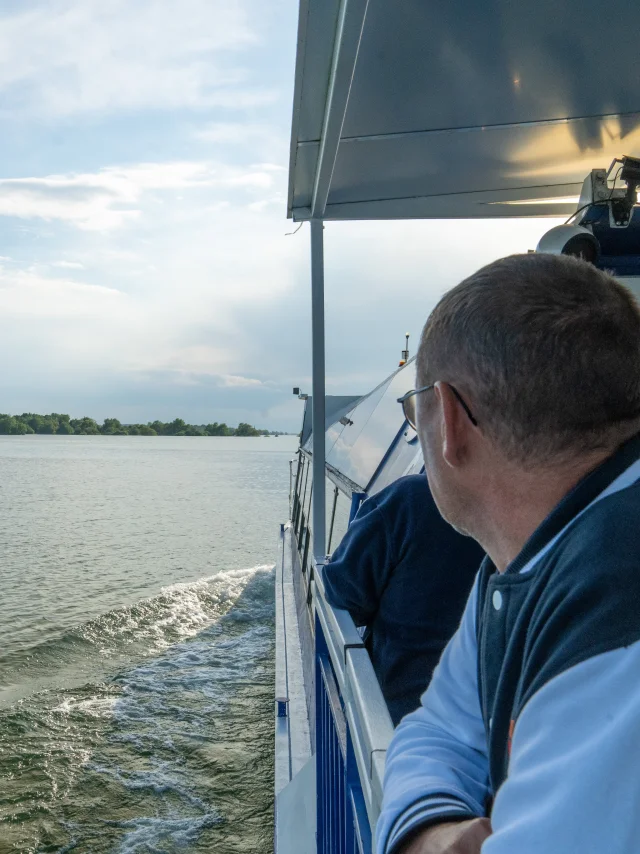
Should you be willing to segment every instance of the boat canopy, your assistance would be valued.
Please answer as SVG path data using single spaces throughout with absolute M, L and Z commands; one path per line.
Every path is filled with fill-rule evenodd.
M 574 212 L 584 177 L 594 168 L 605 168 L 620 154 L 640 156 L 640 94 L 634 69 L 637 56 L 636 4 L 628 0 L 539 0 L 535 3 L 518 0 L 402 0 L 301 0 L 290 157 L 288 215 L 299 221 L 311 219 L 340 220 L 565 216 Z

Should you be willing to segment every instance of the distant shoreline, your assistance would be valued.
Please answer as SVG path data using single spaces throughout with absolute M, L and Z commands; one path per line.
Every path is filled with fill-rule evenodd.
M 194 425 L 186 423 L 183 419 L 177 418 L 170 422 L 153 421 L 145 424 L 124 424 L 114 418 L 108 418 L 100 425 L 93 419 L 86 417 L 75 419 L 66 414 L 54 413 L 43 415 L 32 413 L 24 413 L 20 415 L 0 414 L 0 435 L 91 435 L 114 436 L 189 436 L 204 437 L 208 436 L 261 437 L 292 435 L 283 431 L 271 431 L 257 428 L 245 422 L 239 423 L 237 427 L 231 427 L 224 423 L 215 422 L 204 425 Z
M 287 432 L 276 431 L 250 436 L 238 436 L 235 434 L 231 434 L 224 436 L 211 436 L 207 434 L 170 434 L 162 436 L 155 434 L 152 438 L 180 438 L 187 437 L 191 438 L 195 437 L 200 438 L 270 438 L 289 437 L 298 435 L 298 434 Z M 144 434 L 130 433 L 104 433 L 100 432 L 95 434 L 83 433 L 37 433 L 33 432 L 29 433 L 6 433 L 0 432 L 0 437 L 7 437 L 14 436 L 18 437 L 31 436 L 55 437 L 59 438 L 62 436 L 95 436 L 102 437 L 125 436 L 139 437 Z

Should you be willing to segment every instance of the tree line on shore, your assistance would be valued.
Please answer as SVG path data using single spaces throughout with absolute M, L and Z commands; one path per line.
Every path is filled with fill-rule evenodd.
M 216 422 L 206 425 L 192 425 L 179 418 L 167 423 L 158 420 L 144 424 L 122 424 L 117 418 L 106 418 L 101 426 L 92 418 L 72 418 L 65 414 L 53 413 L 46 415 L 24 413 L 20 415 L 13 415 L 0 414 L 0 435 L 52 434 L 59 435 L 88 435 L 193 436 L 230 436 L 251 437 L 277 435 L 281 433 L 258 429 L 242 421 L 236 428 Z

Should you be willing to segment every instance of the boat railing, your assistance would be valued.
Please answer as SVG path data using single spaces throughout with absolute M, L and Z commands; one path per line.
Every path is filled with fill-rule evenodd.
M 316 772 L 317 828 L 317 853 L 325 854 L 370 854 L 375 826 L 381 806 L 385 754 L 393 732 L 393 726 L 376 676 L 362 638 L 349 614 L 345 611 L 333 608 L 326 600 L 322 576 L 322 565 L 315 565 L 312 600 L 315 628 Z
M 348 612 L 332 607 L 327 600 L 323 580 L 324 563 L 314 560 L 310 513 L 313 488 L 310 456 L 299 452 L 293 485 L 290 510 L 292 545 L 297 554 L 291 564 L 299 603 L 298 623 L 306 685 L 312 750 L 315 755 L 316 794 L 316 854 L 370 854 L 377 820 L 381 806 L 385 756 L 393 731 L 393 725 L 363 638 Z M 345 494 L 341 513 L 347 512 L 349 525 L 365 495 L 361 492 Z M 332 530 L 336 512 L 337 490 L 328 508 Z

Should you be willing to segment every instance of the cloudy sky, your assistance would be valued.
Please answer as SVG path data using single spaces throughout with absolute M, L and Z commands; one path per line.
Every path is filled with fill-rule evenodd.
M 287 163 L 297 16 L 295 0 L 0 0 L 0 412 L 55 411 L 133 421 L 182 417 L 194 423 L 244 420 L 270 428 L 297 429 L 301 412 L 290 387 L 310 385 L 308 227 L 291 236 L 285 211 Z M 406 330 L 415 337 L 439 294 L 491 258 L 532 247 L 550 223 L 429 223 L 327 225 L 327 363 L 329 391 L 364 394 L 396 366 Z

